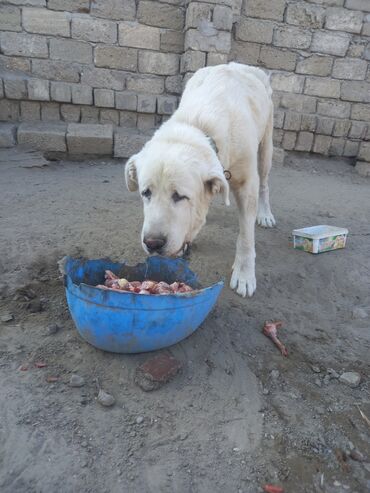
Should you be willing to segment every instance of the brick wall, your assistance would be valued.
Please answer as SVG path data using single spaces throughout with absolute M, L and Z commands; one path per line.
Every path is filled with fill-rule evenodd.
M 370 163 L 370 0 L 165 0 L 1 0 L 0 12 L 0 120 L 27 122 L 97 123 L 143 130 L 151 129 L 167 118 L 176 108 L 183 85 L 199 67 L 235 60 L 272 70 L 275 110 L 275 145 L 286 150 L 309 151 L 326 155 L 351 157 Z M 123 134 L 117 155 L 131 153 L 130 135 Z M 138 146 L 143 141 L 134 139 Z

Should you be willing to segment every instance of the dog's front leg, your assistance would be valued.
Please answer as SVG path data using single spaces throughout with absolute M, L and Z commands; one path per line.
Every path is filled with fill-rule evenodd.
M 252 296 L 256 289 L 255 264 L 255 225 L 258 203 L 258 193 L 259 179 L 257 173 L 256 176 L 250 177 L 248 182 L 241 187 L 233 191 L 236 199 L 239 211 L 239 233 L 236 248 L 236 253 L 230 285 L 238 294 L 244 297 L 248 294 L 248 296 Z

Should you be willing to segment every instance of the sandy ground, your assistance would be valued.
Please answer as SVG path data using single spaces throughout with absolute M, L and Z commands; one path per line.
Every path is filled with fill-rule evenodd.
M 370 346 L 370 181 L 357 176 L 346 163 L 291 156 L 285 166 L 273 170 L 271 200 L 278 226 L 271 230 L 257 229 L 257 294 L 251 299 L 241 299 L 226 287 L 214 311 L 194 335 L 169 350 L 184 364 L 183 372 L 159 390 L 146 394 L 134 384 L 134 369 L 149 356 L 108 354 L 92 348 L 79 337 L 70 319 L 55 262 L 65 254 L 133 260 L 143 259 L 139 241 L 141 210 L 139 197 L 124 190 L 122 163 L 112 161 L 76 162 L 54 162 L 44 167 L 25 168 L 21 160 L 2 162 L 0 172 L 0 265 L 1 285 L 0 316 L 10 312 L 15 320 L 0 323 L 0 489 L 1 493 L 88 492 L 258 493 L 264 483 L 281 484 L 287 493 L 363 493 L 370 490 L 370 426 L 360 414 L 359 409 L 370 418 L 369 354 Z M 191 265 L 205 283 L 222 276 L 229 278 L 237 232 L 236 205 L 226 208 L 217 202 L 210 211 L 209 219 L 192 250 Z M 347 249 L 315 256 L 291 249 L 291 229 L 322 223 L 348 227 L 351 233 Z M 291 354 L 285 360 L 261 331 L 264 320 L 276 318 L 286 321 L 281 335 Z M 96 400 L 95 377 L 117 399 L 114 408 L 102 408 Z M 347 387 L 331 372 L 356 371 L 363 376 L 358 388 Z M 338 454 L 346 454 L 354 447 L 367 457 L 364 462 L 338 460 Z M 83 388 L 71 388 L 68 381 L 73 372 L 86 379 Z M 36 295 L 30 310 L 23 296 L 31 287 Z M 62 329 L 50 335 L 48 326 L 57 322 Z M 47 368 L 34 368 L 36 361 L 47 362 Z M 56 383 L 47 383 L 47 376 L 58 376 Z M 33 314 L 41 300 L 43 310 Z

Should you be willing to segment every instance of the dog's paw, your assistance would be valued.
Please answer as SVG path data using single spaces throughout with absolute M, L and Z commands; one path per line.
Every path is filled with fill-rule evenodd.
M 256 279 L 254 269 L 247 268 L 242 266 L 234 265 L 232 274 L 230 284 L 231 289 L 235 290 L 240 296 L 244 297 L 248 294 L 249 298 L 253 295 L 256 289 Z
M 257 224 L 260 226 L 268 228 L 269 227 L 274 227 L 276 224 L 275 218 L 271 212 L 270 213 L 258 212 L 256 220 Z

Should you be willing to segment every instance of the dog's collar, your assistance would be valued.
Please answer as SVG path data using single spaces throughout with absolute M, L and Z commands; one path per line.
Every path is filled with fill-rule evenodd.
M 214 139 L 207 134 L 205 134 L 212 148 L 218 156 L 218 148 Z M 232 175 L 230 171 L 225 169 L 221 162 L 220 163 L 223 169 L 223 172 L 227 181 L 228 181 L 231 179 Z

